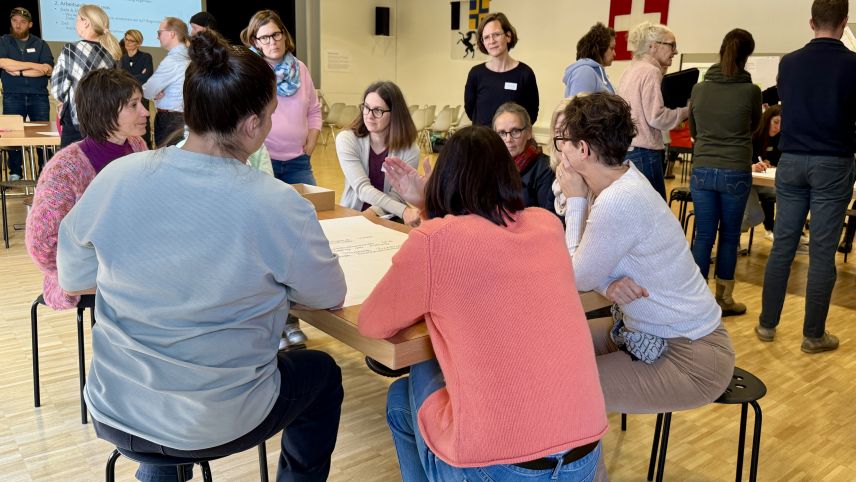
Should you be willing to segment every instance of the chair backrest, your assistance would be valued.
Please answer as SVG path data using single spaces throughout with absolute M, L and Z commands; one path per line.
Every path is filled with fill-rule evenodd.
M 435 120 L 436 105 L 428 105 L 424 110 L 424 128 L 428 128 L 432 126 Z
M 5 130 L 24 130 L 24 118 L 20 115 L 13 114 L 15 115 L 0 115 L 0 129 Z
M 341 102 L 336 102 L 330 106 L 330 109 L 325 120 L 329 124 L 335 124 L 342 111 L 345 106 L 345 104 Z
M 433 124 L 432 131 L 439 132 L 448 132 L 451 128 L 453 109 L 447 107 L 441 110 Z
M 412 113 L 412 118 L 417 131 L 417 132 L 423 130 L 426 126 L 426 109 L 420 108 Z
M 339 117 L 335 121 L 336 127 L 341 128 L 347 127 L 360 114 L 358 106 L 352 105 L 348 105 L 343 108 Z
M 322 90 L 320 89 L 316 89 L 316 95 L 321 105 L 322 120 L 326 120 L 329 113 L 330 107 L 326 100 Z
M 451 122 L 452 127 L 456 127 L 460 122 L 463 115 L 462 110 L 462 105 L 458 105 L 450 109 L 452 109 L 452 124 Z
M 408 106 L 409 111 L 411 115 L 420 108 L 419 107 L 419 106 L 415 104 L 413 105 Z

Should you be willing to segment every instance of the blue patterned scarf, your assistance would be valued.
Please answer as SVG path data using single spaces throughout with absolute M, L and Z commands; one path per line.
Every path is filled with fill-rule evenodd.
M 277 85 L 277 95 L 289 97 L 294 95 L 301 85 L 300 78 L 300 71 L 299 64 L 292 53 L 287 53 L 281 62 L 273 67 Z M 262 53 L 254 47 L 250 47 L 250 50 L 263 57 Z

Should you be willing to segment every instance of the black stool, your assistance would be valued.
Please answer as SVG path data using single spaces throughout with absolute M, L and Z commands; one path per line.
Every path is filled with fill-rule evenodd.
M 176 466 L 178 481 L 183 482 L 186 480 L 182 466 L 184 465 L 199 464 L 202 469 L 203 481 L 210 482 L 213 480 L 208 462 L 223 457 L 199 458 L 193 458 L 173 457 L 159 454 L 134 452 L 130 450 L 115 448 L 108 458 L 105 474 L 105 478 L 106 482 L 115 482 L 115 465 L 118 458 L 122 455 L 130 459 L 139 463 L 164 466 Z M 265 441 L 258 445 L 260 482 L 268 482 L 268 473 Z
M 678 218 L 686 233 L 686 228 L 685 223 L 688 223 L 688 203 L 692 203 L 692 195 L 689 187 L 685 186 L 679 186 L 671 190 L 668 203 L 670 210 L 673 202 L 677 201 L 679 204 L 679 211 Z
M 757 477 L 758 461 L 762 421 L 762 412 L 757 400 L 761 399 L 766 393 L 766 387 L 763 382 L 752 374 L 742 369 L 735 367 L 731 383 L 723 394 L 713 403 L 726 404 L 741 404 L 741 414 L 736 472 L 736 481 L 740 482 L 742 479 L 748 404 L 752 404 L 755 414 L 749 477 L 750 482 L 755 482 Z M 653 480 L 655 461 L 657 470 L 656 479 L 659 482 L 663 481 L 663 476 L 672 412 L 657 414 L 657 419 L 652 447 L 647 480 Z M 659 458 L 658 455 L 658 441 L 659 443 Z M 662 439 L 659 438 L 662 430 Z
M 91 326 L 95 325 L 94 304 L 94 295 L 83 295 L 77 306 L 77 328 L 78 358 L 80 393 L 81 415 L 81 420 L 83 424 L 87 424 L 88 420 L 86 404 L 83 396 L 83 392 L 85 385 L 85 355 L 84 351 L 83 314 L 87 307 L 90 311 Z M 38 326 L 37 309 L 39 305 L 46 305 L 42 293 L 34 301 L 31 306 L 31 331 L 33 366 L 34 400 L 35 407 L 40 407 L 39 359 L 38 348 Z

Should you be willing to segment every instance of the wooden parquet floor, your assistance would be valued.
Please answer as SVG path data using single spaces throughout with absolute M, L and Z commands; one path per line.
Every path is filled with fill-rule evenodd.
M 810 356 L 800 352 L 803 298 L 808 258 L 800 255 L 795 261 L 781 326 L 775 343 L 760 343 L 751 332 L 759 313 L 764 264 L 771 244 L 760 235 L 756 237 L 751 256 L 738 258 L 736 299 L 746 303 L 750 311 L 744 316 L 725 319 L 737 353 L 737 365 L 754 373 L 767 383 L 768 393 L 760 402 L 764 412 L 759 481 L 848 481 L 856 479 L 856 431 L 849 425 L 856 422 L 856 255 L 845 265 L 841 254 L 837 256 L 838 279 L 829 316 L 828 329 L 841 338 L 841 348 L 835 352 Z M 90 425 L 80 425 L 77 378 L 75 312 L 55 312 L 41 306 L 39 322 L 42 398 L 42 408 L 33 408 L 29 319 L 29 306 L 41 291 L 41 277 L 23 248 L 23 231 L 12 233 L 11 248 L 0 252 L 0 481 L 102 481 L 105 461 L 113 447 L 97 439 Z M 345 392 L 343 413 L 330 476 L 330 481 L 400 481 L 395 451 L 385 423 L 384 404 L 389 381 L 368 371 L 361 355 L 307 325 L 308 346 L 331 353 L 343 369 Z M 739 407 L 714 405 L 674 414 L 665 477 L 674 481 L 725 481 L 734 479 L 739 415 Z M 628 432 L 621 432 L 618 414 L 610 415 L 610 430 L 604 440 L 606 466 L 612 481 L 641 481 L 645 479 L 655 416 L 651 415 L 630 415 Z M 215 480 L 242 481 L 258 480 L 256 451 L 249 451 L 212 462 Z M 341 193 L 343 181 L 332 144 L 326 151 L 321 145 L 312 160 L 320 184 Z M 117 468 L 118 480 L 132 480 L 136 464 L 120 459 Z M 11 199 L 9 222 L 22 223 L 26 213 L 19 200 Z M 268 441 L 269 468 L 274 473 L 279 451 L 278 438 Z

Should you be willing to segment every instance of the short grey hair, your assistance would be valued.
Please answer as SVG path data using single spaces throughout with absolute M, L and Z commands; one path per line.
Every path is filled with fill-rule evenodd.
M 494 115 L 491 122 L 492 127 L 495 123 L 497 118 L 504 113 L 509 113 L 517 115 L 519 119 L 523 120 L 524 129 L 531 129 L 532 125 L 530 117 L 527 110 L 519 104 L 512 102 L 505 102 L 497 110 Z
M 666 34 L 673 34 L 672 30 L 665 26 L 660 24 L 653 24 L 646 21 L 637 25 L 629 32 L 628 39 L 628 48 L 634 51 L 634 57 L 639 58 L 648 52 L 648 48 L 650 44 L 662 40 Z

